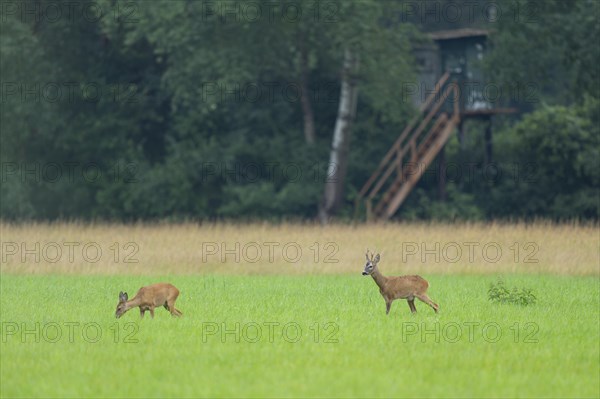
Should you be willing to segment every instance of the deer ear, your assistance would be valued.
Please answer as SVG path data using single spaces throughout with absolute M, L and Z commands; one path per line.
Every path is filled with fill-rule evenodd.
M 374 261 L 375 263 L 379 262 L 380 258 L 380 254 L 377 254 L 375 257 Z
M 128 295 L 125 291 L 124 296 L 124 300 L 127 301 L 128 299 Z

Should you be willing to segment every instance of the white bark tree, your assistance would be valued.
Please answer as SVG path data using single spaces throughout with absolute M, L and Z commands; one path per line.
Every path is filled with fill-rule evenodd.
M 326 224 L 341 204 L 343 199 L 344 183 L 347 167 L 347 162 L 349 146 L 349 142 L 353 123 L 356 115 L 356 110 L 358 91 L 356 79 L 356 75 L 358 67 L 358 55 L 350 49 L 346 48 L 344 54 L 341 82 L 341 87 L 340 98 L 337 117 L 333 136 L 329 162 L 327 171 L 323 197 L 319 207 L 319 218 L 322 224 Z

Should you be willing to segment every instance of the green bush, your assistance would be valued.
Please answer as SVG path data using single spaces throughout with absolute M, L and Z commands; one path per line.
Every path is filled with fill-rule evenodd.
M 490 301 L 497 303 L 510 303 L 525 306 L 535 304 L 537 299 L 530 288 L 520 288 L 514 287 L 510 289 L 506 286 L 503 280 L 500 279 L 495 283 L 490 284 L 490 288 L 488 290 L 488 297 Z

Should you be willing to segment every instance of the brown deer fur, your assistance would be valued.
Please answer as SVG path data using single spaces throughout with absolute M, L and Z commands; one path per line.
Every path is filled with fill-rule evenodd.
M 149 310 L 152 317 L 154 317 L 154 308 L 163 306 L 170 312 L 172 316 L 181 316 L 182 314 L 179 310 L 175 308 L 175 302 L 179 294 L 179 290 L 171 284 L 167 283 L 158 283 L 140 288 L 135 297 L 129 300 L 126 292 L 120 292 L 119 299 L 115 315 L 117 318 L 121 317 L 124 313 L 133 308 L 139 307 L 141 317 L 144 316 L 145 311 Z
M 371 275 L 378 286 L 386 304 L 386 314 L 389 314 L 392 302 L 397 299 L 406 299 L 411 310 L 414 314 L 417 311 L 413 300 L 416 298 L 432 307 L 435 312 L 438 312 L 439 306 L 430 299 L 426 294 L 429 285 L 427 281 L 420 276 L 416 275 L 385 277 L 379 270 L 377 266 L 381 256 L 378 253 L 373 259 L 373 253 L 369 259 L 369 251 L 367 250 L 366 258 L 367 262 L 362 275 Z

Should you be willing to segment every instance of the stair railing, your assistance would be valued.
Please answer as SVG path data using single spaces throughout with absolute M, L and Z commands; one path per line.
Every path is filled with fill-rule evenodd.
M 367 215 L 367 220 L 371 220 L 373 216 L 373 201 L 391 175 L 396 171 L 396 179 L 402 179 L 403 158 L 408 154 L 411 161 L 416 162 L 419 150 L 417 140 L 436 115 L 450 94 L 454 94 L 453 109 L 453 118 L 459 118 L 459 88 L 454 82 L 448 85 L 441 96 L 434 102 L 450 76 L 448 72 L 440 78 L 433 91 L 419 108 L 419 111 L 402 132 L 381 161 L 377 169 L 370 177 L 358 193 L 355 203 L 355 216 L 357 215 L 361 200 L 365 200 Z M 442 121 L 437 119 L 434 125 L 437 129 Z M 427 130 L 426 136 L 432 134 L 434 127 Z M 379 205 L 375 211 L 379 210 Z

